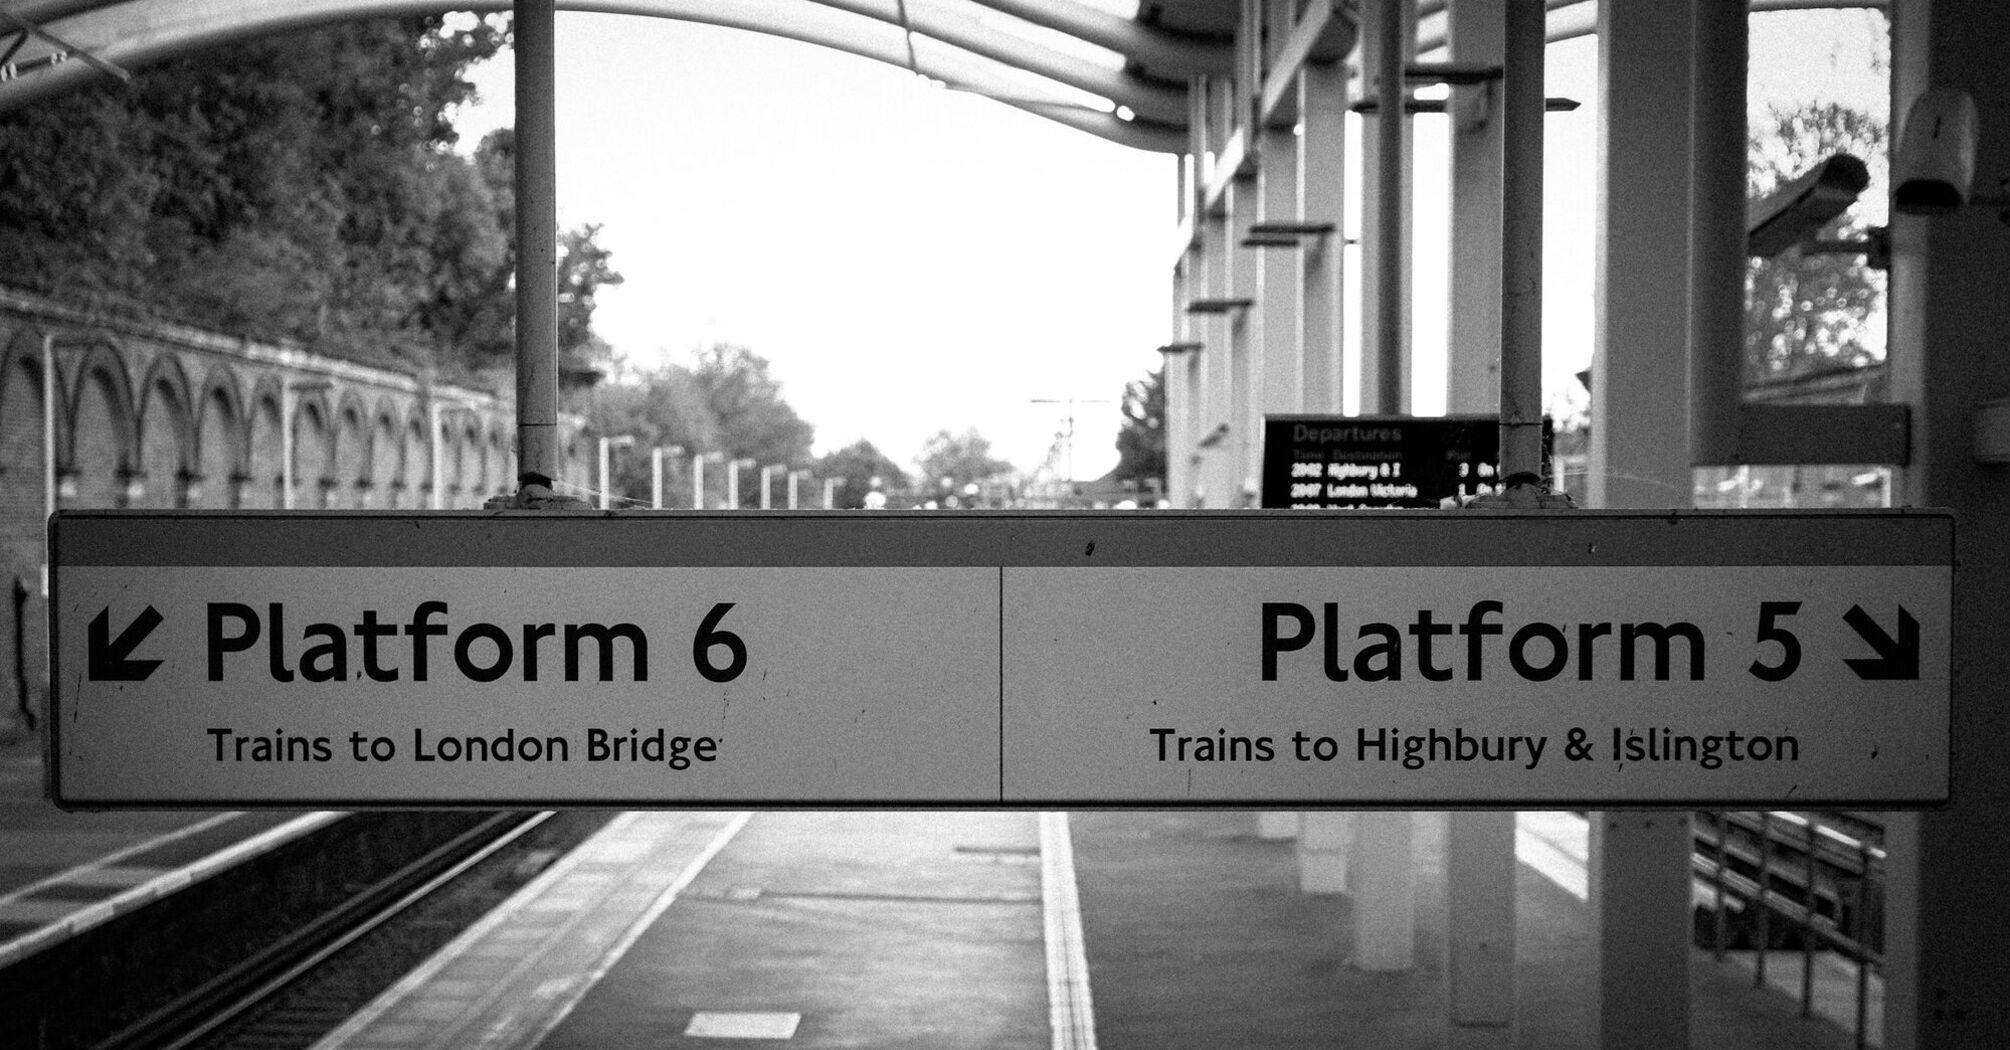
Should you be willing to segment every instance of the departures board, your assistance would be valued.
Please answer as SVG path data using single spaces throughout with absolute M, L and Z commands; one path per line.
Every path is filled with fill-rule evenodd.
M 1280 415 L 1265 417 L 1260 506 L 1270 509 L 1376 509 L 1433 508 L 1490 491 L 1498 486 L 1499 420 L 1490 414 L 1434 417 Z M 1548 460 L 1552 434 L 1551 424 L 1544 422 L 1544 460 Z

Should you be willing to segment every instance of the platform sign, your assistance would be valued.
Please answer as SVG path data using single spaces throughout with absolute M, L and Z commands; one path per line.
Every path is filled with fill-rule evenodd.
M 1498 416 L 1468 415 L 1438 417 L 1276 415 L 1265 417 L 1260 505 L 1274 509 L 1369 509 L 1436 508 L 1498 487 L 1499 429 Z M 1552 437 L 1548 420 L 1544 424 L 1545 457 Z
M 606 514 L 602 515 L 65 513 L 55 518 L 51 793 L 67 806 L 1150 805 L 1374 806 L 1927 805 L 1948 797 L 1952 519 L 1938 512 L 1464 512 L 1281 513 Z

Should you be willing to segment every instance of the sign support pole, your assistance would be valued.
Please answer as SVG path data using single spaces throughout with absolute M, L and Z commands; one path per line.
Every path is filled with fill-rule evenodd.
M 504 506 L 529 509 L 582 505 L 579 500 L 555 495 L 552 485 L 562 471 L 561 443 L 558 435 L 557 361 L 557 248 L 555 114 L 555 0 L 515 0 L 514 11 L 516 130 L 515 138 L 516 304 L 516 407 L 518 427 L 518 491 L 513 498 L 495 501 Z
M 1503 479 L 1527 470 L 1541 475 L 1542 395 L 1542 273 L 1546 10 L 1541 0 L 1514 0 L 1507 7 L 1504 74 L 1501 84 L 1502 202 L 1500 448 Z

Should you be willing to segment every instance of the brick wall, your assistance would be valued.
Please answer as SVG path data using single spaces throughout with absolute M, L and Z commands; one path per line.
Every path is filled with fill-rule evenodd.
M 17 704 L 13 683 L 17 655 L 27 664 L 35 704 L 46 689 L 46 631 L 41 593 L 44 526 L 42 347 L 44 334 L 55 337 L 56 474 L 61 508 L 143 508 L 268 509 L 282 505 L 282 417 L 292 408 L 296 508 L 422 509 L 430 506 L 432 450 L 426 425 L 435 400 L 442 406 L 447 507 L 478 507 L 489 496 L 510 491 L 514 419 L 508 393 L 430 383 L 424 376 L 363 367 L 294 347 L 270 346 L 177 326 L 147 326 L 91 313 L 53 300 L 0 288 L 0 569 L 30 589 L 22 652 L 14 649 L 10 583 L 0 579 L 0 728 L 9 723 Z M 581 485 L 589 479 L 591 437 L 577 437 L 582 421 L 573 419 L 563 477 Z

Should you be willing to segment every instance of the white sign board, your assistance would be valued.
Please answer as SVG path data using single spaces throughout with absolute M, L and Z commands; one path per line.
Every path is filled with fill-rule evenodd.
M 55 523 L 53 794 L 69 806 L 567 806 L 721 804 L 1695 805 L 1778 804 L 1923 805 L 1947 798 L 1952 524 L 1941 514 L 1479 514 L 997 514 L 247 515 L 102 513 L 60 514 Z

